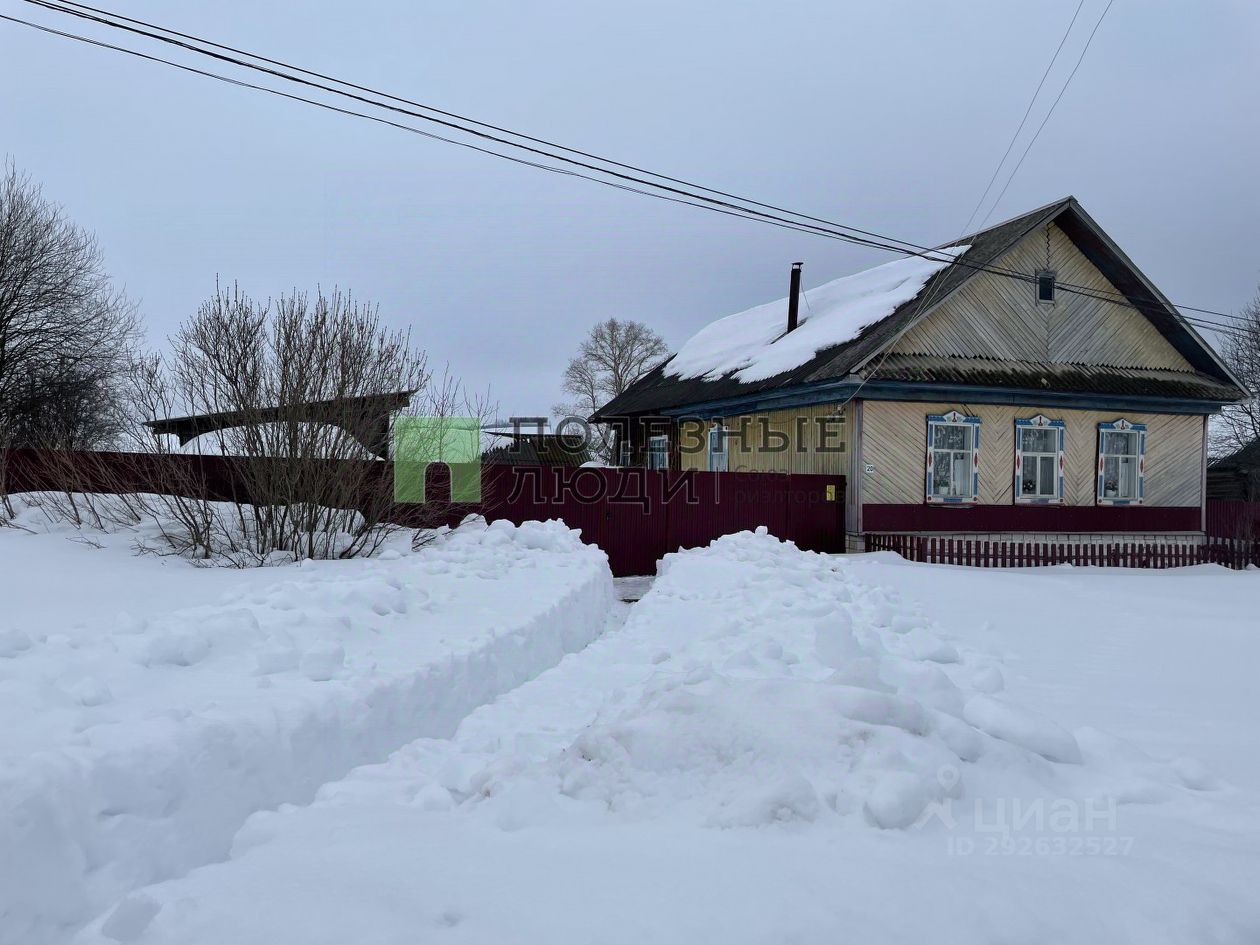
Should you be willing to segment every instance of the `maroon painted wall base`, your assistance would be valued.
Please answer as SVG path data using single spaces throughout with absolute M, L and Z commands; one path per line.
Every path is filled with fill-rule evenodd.
M 867 532 L 1015 532 L 1090 533 L 1116 532 L 1155 533 L 1202 530 L 1200 507 L 1005 505 L 944 506 L 920 504 L 863 504 L 862 509 L 862 531 Z

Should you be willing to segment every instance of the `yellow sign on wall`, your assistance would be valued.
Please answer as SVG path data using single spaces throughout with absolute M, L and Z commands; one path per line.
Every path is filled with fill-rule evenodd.
M 826 501 L 836 501 L 836 488 L 834 484 L 828 484 L 825 488 L 825 495 Z

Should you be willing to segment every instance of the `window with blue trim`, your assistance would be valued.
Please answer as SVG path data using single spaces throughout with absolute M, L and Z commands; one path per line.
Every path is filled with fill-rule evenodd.
M 1065 425 L 1063 420 L 1054 420 L 1038 415 L 1033 418 L 1015 420 L 1015 467 L 1014 494 L 1017 502 L 1034 503 L 1048 503 L 1061 501 L 1064 493 L 1064 465 Z
M 1147 432 L 1145 424 L 1135 424 L 1122 418 L 1099 425 L 1097 492 L 1097 501 L 1102 504 L 1138 504 L 1144 498 L 1144 458 Z
M 928 415 L 927 467 L 926 472 L 926 498 L 928 502 L 958 503 L 975 501 L 978 494 L 979 470 L 980 418 L 965 416 L 956 410 L 944 415 Z

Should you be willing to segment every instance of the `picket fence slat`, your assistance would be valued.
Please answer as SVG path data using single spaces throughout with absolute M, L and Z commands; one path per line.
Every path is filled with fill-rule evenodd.
M 1201 541 L 1123 541 L 1111 542 L 1089 541 L 1038 541 L 949 538 L 901 533 L 868 535 L 866 547 L 873 551 L 890 550 L 911 561 L 988 568 L 1015 568 L 1042 567 L 1066 564 L 1078 567 L 1111 567 L 1145 569 L 1167 569 L 1214 563 L 1236 571 L 1260 565 L 1260 540 L 1210 536 Z

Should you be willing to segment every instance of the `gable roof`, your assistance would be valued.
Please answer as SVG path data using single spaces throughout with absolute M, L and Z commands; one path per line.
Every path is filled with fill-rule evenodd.
M 918 290 L 908 298 L 897 298 L 887 314 L 850 333 L 841 332 L 839 342 L 800 357 L 779 360 L 791 366 L 770 377 L 761 365 L 776 363 L 772 354 L 738 351 L 744 359 L 714 359 L 726 371 L 703 373 L 703 363 L 691 358 L 681 367 L 670 358 L 596 412 L 594 420 L 655 413 L 861 375 L 871 362 L 960 288 L 1037 228 L 1054 222 L 1091 262 L 1195 369 L 1181 377 L 1127 378 L 1127 386 L 1136 393 L 1226 402 L 1240 398 L 1242 384 L 1173 306 L 1088 215 L 1071 195 L 953 242 L 953 247 L 966 247 L 951 265 L 932 265 L 931 260 L 954 254 L 944 245 L 933 250 L 930 258 L 912 257 L 867 272 L 872 274 L 915 260 L 922 276 Z M 778 322 L 786 327 L 786 298 L 709 325 L 696 339 L 724 324 L 777 311 L 783 313 Z M 1107 392 L 1106 368 L 1068 373 L 1084 392 Z M 1017 370 L 990 372 L 982 383 L 1019 387 L 1029 386 Z M 814 294 L 866 276 L 861 273 L 810 291 Z M 783 333 L 761 338 L 764 349 L 771 349 L 786 337 Z M 1045 375 L 1045 364 L 1024 365 L 1038 375 Z M 752 370 L 738 366 L 750 361 Z M 881 369 L 881 378 L 892 377 Z

